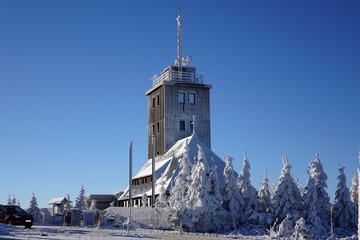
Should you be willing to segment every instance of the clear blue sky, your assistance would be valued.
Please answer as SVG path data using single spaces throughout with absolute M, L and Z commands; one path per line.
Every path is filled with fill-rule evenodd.
M 128 144 L 131 139 L 134 143 L 134 174 L 145 163 L 147 155 L 147 101 L 145 93 L 152 85 L 150 78 L 172 63 L 176 56 L 176 9 L 181 8 L 183 23 L 183 54 L 193 56 L 192 63 L 205 78 L 205 82 L 213 85 L 211 92 L 211 111 L 212 149 L 221 158 L 228 154 L 235 157 L 234 165 L 237 171 L 241 171 L 244 152 L 246 148 L 251 165 L 252 183 L 258 189 L 266 168 L 271 183 L 278 178 L 282 167 L 281 158 L 287 152 L 294 176 L 304 187 L 307 179 L 307 167 L 318 152 L 328 176 L 328 193 L 333 196 L 336 188 L 339 163 L 346 168 L 348 184 L 359 166 L 357 158 L 360 142 L 360 1 L 167 1 L 103 1 L 97 0 L 32 1 L 2 0 L 0 4 L 0 158 L 1 168 L 0 203 L 6 203 L 9 194 L 14 194 L 24 208 L 28 207 L 33 191 L 41 208 L 52 198 L 69 194 L 74 202 L 83 184 L 87 193 L 113 193 L 126 187 L 128 179 Z

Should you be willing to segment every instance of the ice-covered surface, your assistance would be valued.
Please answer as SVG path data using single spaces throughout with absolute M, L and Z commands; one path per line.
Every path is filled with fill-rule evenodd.
M 137 239 L 150 240 L 165 239 L 178 240 L 183 239 L 187 240 L 194 239 L 204 240 L 215 239 L 238 239 L 261 240 L 280 239 L 267 236 L 245 236 L 234 233 L 224 234 L 196 233 L 181 233 L 177 231 L 149 230 L 151 229 L 139 229 L 128 231 L 122 228 L 105 228 L 73 227 L 51 226 L 35 226 L 29 230 L 19 226 L 12 226 L 0 224 L 0 239 L 34 240 L 45 239 L 59 240 L 80 239 L 88 240 L 92 239 L 115 240 L 115 239 L 122 240 L 128 240 Z M 357 239 L 357 235 L 353 237 L 345 238 L 343 240 L 353 240 Z

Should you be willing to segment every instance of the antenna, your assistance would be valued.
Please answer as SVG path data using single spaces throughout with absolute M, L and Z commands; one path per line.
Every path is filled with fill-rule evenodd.
M 177 50 L 178 55 L 177 58 L 177 62 L 179 66 L 182 66 L 182 27 L 181 20 L 180 9 L 178 9 L 178 14 L 176 19 L 177 23 L 178 32 L 177 33 L 177 45 L 178 43 Z

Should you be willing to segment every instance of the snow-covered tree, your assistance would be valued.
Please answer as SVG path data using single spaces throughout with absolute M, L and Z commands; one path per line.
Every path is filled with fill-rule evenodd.
M 225 218 L 226 214 L 225 210 L 222 206 L 222 196 L 220 190 L 218 175 L 217 171 L 217 167 L 215 163 L 213 163 L 210 169 L 209 181 L 210 187 L 208 205 L 208 212 L 210 220 L 209 222 L 210 226 L 210 229 L 215 230 L 219 230 L 223 228 L 224 221 L 222 220 Z
M 156 201 L 155 206 L 158 207 L 166 207 L 168 206 L 168 202 L 166 190 L 164 186 L 165 184 L 165 180 L 163 174 L 162 174 L 161 178 L 160 189 L 160 193 Z
M 224 174 L 223 172 L 224 177 L 223 200 L 223 205 L 224 209 L 228 211 L 232 219 L 232 224 L 233 229 L 237 229 L 236 228 L 239 223 L 240 215 L 240 207 L 245 204 L 244 203 L 237 188 L 237 186 L 234 169 L 233 168 L 233 163 L 232 165 L 233 158 L 229 156 L 225 156 L 224 159 L 225 163 Z
M 13 204 L 12 203 L 11 194 L 9 194 L 9 197 L 7 203 L 9 205 Z
M 86 210 L 87 208 L 86 198 L 85 193 L 85 189 L 82 184 L 78 197 L 76 199 L 76 203 L 75 208 L 79 209 L 80 210 Z
M 27 212 L 33 215 L 34 219 L 34 223 L 40 223 L 42 219 L 42 216 L 40 210 L 38 206 L 37 199 L 35 196 L 34 191 L 32 194 L 32 197 L 30 201 L 29 208 L 28 207 Z
M 302 216 L 300 219 L 296 221 L 295 226 L 294 232 L 291 237 L 291 239 L 301 240 L 310 239 L 316 239 L 316 238 L 311 232 L 309 228 L 306 224 L 306 222 L 304 218 Z
M 315 159 L 309 164 L 308 169 L 309 178 L 307 182 L 307 186 L 305 187 L 303 196 L 304 212 L 304 218 L 314 236 L 319 237 L 325 234 L 329 231 L 330 227 L 330 199 L 326 191 L 328 178 L 326 174 L 323 169 L 323 166 L 319 158 L 319 155 L 317 154 Z
M 250 169 L 251 169 L 247 155 L 245 150 L 243 164 L 243 168 L 237 179 L 238 189 L 243 200 L 245 204 L 241 206 L 240 211 L 241 219 L 240 217 L 241 223 L 247 223 L 258 224 L 260 219 L 259 210 L 259 203 L 256 190 L 251 184 L 250 176 Z
M 179 172 L 174 179 L 175 185 L 171 188 L 168 202 L 170 214 L 169 220 L 176 226 L 180 226 L 180 230 L 182 228 L 182 224 L 184 223 L 189 226 L 189 220 L 187 216 L 188 211 L 186 210 L 190 207 L 186 204 L 188 201 L 188 189 L 190 185 L 191 165 L 189 161 L 189 152 L 188 141 L 187 143 L 179 163 Z
M 302 210 L 302 200 L 300 190 L 291 173 L 292 168 L 288 161 L 287 155 L 283 159 L 283 166 L 275 192 L 272 201 L 273 201 L 275 225 L 281 224 L 283 228 L 286 227 L 291 227 L 293 230 L 296 221 L 298 220 L 297 218 Z M 286 222 L 283 224 L 280 223 L 286 218 Z M 292 228 L 290 223 L 294 224 Z M 282 231 L 284 232 L 284 228 Z
M 358 190 L 359 186 L 358 181 L 359 183 L 358 178 L 358 171 L 352 178 L 352 182 L 350 190 L 350 197 L 352 201 L 353 201 L 356 206 L 358 205 Z
M 355 204 L 351 201 L 348 187 L 346 185 L 346 176 L 344 172 L 345 168 L 340 166 L 339 169 L 339 176 L 337 177 L 338 181 L 337 188 L 335 194 L 333 209 L 333 216 L 334 224 L 336 228 L 353 229 L 357 227 L 357 221 L 356 208 Z
M 261 187 L 258 192 L 259 206 L 259 210 L 261 214 L 260 224 L 261 224 L 266 227 L 269 227 L 272 222 L 273 214 L 273 208 L 271 198 L 272 200 L 272 195 L 269 183 L 269 181 L 266 174 L 265 175 L 263 180 L 261 183 Z
M 198 147 L 198 153 L 197 160 L 195 164 L 192 169 L 190 178 L 192 183 L 189 186 L 188 193 L 189 199 L 187 203 L 188 209 L 190 213 L 191 219 L 191 227 L 201 231 L 208 230 L 209 222 L 209 217 L 208 213 L 209 205 L 210 194 L 209 194 L 211 190 L 209 182 L 210 167 L 206 158 L 203 150 L 199 144 Z

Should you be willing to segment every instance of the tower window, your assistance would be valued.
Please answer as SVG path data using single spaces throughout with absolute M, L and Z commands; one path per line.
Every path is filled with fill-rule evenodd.
M 183 92 L 179 92 L 178 99 L 179 104 L 184 104 L 185 102 L 185 93 Z
M 160 126 L 158 121 L 157 123 L 157 133 L 161 132 L 160 131 Z
M 196 100 L 195 102 L 195 93 L 189 93 L 189 103 L 191 104 L 195 104 Z
M 194 125 L 193 126 L 193 121 L 190 121 L 190 132 L 193 133 Z
M 180 131 L 185 131 L 185 121 L 182 121 L 181 119 L 180 124 Z
M 152 100 L 152 108 L 155 108 L 155 97 L 153 97 Z
M 161 104 L 160 103 L 160 98 L 158 94 L 157 96 L 157 105 Z

